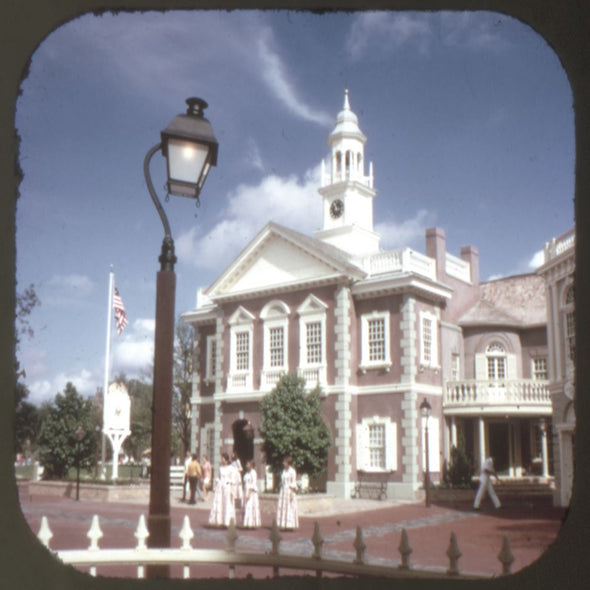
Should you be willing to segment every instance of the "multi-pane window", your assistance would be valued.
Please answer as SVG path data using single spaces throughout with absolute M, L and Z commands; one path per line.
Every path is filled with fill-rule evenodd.
M 215 336 L 207 336 L 207 360 L 206 373 L 207 379 L 212 380 L 216 377 L 217 351 L 217 344 Z
M 533 379 L 538 380 L 547 380 L 548 378 L 547 359 L 544 357 L 533 358 Z
M 496 343 L 491 345 L 486 349 L 487 363 L 487 372 L 489 380 L 504 380 L 506 377 L 506 351 L 502 345 Z
M 282 367 L 284 366 L 284 328 L 280 326 L 278 327 L 271 327 L 268 332 L 269 342 L 269 363 L 271 368 Z
M 386 440 L 385 423 L 379 423 L 377 424 L 370 424 L 368 428 L 368 433 L 369 439 L 368 443 L 369 451 L 369 465 L 371 469 L 385 469 L 385 442 Z
M 377 318 L 368 320 L 368 338 L 369 362 L 386 361 L 386 354 L 385 327 L 385 318 Z
M 306 360 L 307 364 L 322 364 L 322 326 L 320 321 L 315 321 L 306 323 Z
M 433 322 L 431 318 L 424 317 L 422 320 L 422 356 L 424 364 L 430 365 L 432 362 L 433 331 Z
M 451 380 L 460 380 L 460 355 L 457 353 L 452 353 L 451 360 Z
M 239 371 L 247 371 L 250 367 L 250 335 L 249 331 L 236 332 L 235 336 L 236 350 L 235 348 L 236 370 Z

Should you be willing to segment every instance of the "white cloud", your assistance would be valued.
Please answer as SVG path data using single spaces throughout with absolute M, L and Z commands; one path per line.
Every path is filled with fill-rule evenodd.
M 370 51 L 374 49 L 381 53 L 398 50 L 401 46 L 412 43 L 420 53 L 427 53 L 429 49 L 431 36 L 431 17 L 427 15 L 416 15 L 404 13 L 393 14 L 384 12 L 366 12 L 361 14 L 354 20 L 347 43 L 347 49 L 352 59 L 357 60 L 364 56 Z
M 544 250 L 538 250 L 533 256 L 528 263 L 529 269 L 535 270 L 536 269 L 543 265 L 545 261 L 545 257 Z
M 73 274 L 65 275 L 53 275 L 45 284 L 40 287 L 41 292 L 40 297 L 43 302 L 52 305 L 64 306 L 83 303 L 92 292 L 95 286 L 94 282 L 87 275 Z
M 261 73 L 263 80 L 274 95 L 293 115 L 304 120 L 326 126 L 333 125 L 333 116 L 321 111 L 316 111 L 302 101 L 295 89 L 292 81 L 288 78 L 285 66 L 277 52 L 271 48 L 272 38 L 272 32 L 269 28 L 261 33 L 258 42 L 258 56 L 262 64 Z
M 111 370 L 113 375 L 120 372 L 124 373 L 129 377 L 137 377 L 148 367 L 153 363 L 155 319 L 140 319 L 134 321 L 131 327 L 128 326 L 123 332 L 121 336 L 116 339 L 113 346 L 112 368 Z
M 375 224 L 375 231 L 381 235 L 382 246 L 387 249 L 391 249 L 405 246 L 414 245 L 419 239 L 423 243 L 425 232 L 428 227 L 432 227 L 435 223 L 436 215 L 421 208 L 413 218 L 408 219 L 398 223 L 395 221 L 379 223 Z
M 223 219 L 218 223 L 203 237 L 199 236 L 198 230 L 194 227 L 183 233 L 176 240 L 176 254 L 181 262 L 213 270 L 218 270 L 228 264 L 231 260 L 266 223 L 271 220 L 307 234 L 312 233 L 321 217 L 321 200 L 317 193 L 319 186 L 320 167 L 318 166 L 300 178 L 294 175 L 285 178 L 274 175 L 267 176 L 257 185 L 241 185 L 230 195 L 228 205 L 223 214 Z
M 439 15 L 441 31 L 441 38 L 444 45 L 473 50 L 499 52 L 509 47 L 508 41 L 501 35 L 502 29 L 500 25 L 507 19 L 500 14 L 490 14 L 487 19 L 483 15 L 470 12 L 443 12 Z
M 79 393 L 84 397 L 94 394 L 96 391 L 98 381 L 98 375 L 86 369 L 82 369 L 76 372 L 63 372 L 56 375 L 49 379 L 41 379 L 34 381 L 28 386 L 30 393 L 29 399 L 32 403 L 39 404 L 53 399 L 57 393 L 63 392 L 67 383 L 71 382 Z

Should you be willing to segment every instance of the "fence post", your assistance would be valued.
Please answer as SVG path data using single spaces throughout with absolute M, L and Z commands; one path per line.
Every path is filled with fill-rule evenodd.
M 49 527 L 47 518 L 44 516 L 42 516 L 40 528 L 37 536 L 44 546 L 45 545 L 50 550 L 50 541 L 53 536 L 53 534 Z
M 502 564 L 502 575 L 507 575 L 511 573 L 511 566 L 514 560 L 514 556 L 511 550 L 510 543 L 508 537 L 504 535 L 503 540 L 502 548 L 498 556 L 498 558 Z
M 320 529 L 318 521 L 314 521 L 314 532 L 312 538 L 312 542 L 314 547 L 314 551 L 311 557 L 317 560 L 322 560 L 322 548 L 324 541 L 321 535 Z M 316 573 L 316 577 L 322 577 L 322 570 L 317 568 Z
M 366 545 L 364 541 L 362 529 L 360 525 L 357 525 L 356 530 L 356 534 L 355 539 L 353 545 L 356 551 L 356 557 L 354 561 L 355 564 L 365 564 L 365 555 Z
M 89 551 L 99 551 L 98 541 L 103 537 L 103 533 L 100 528 L 98 515 L 94 515 L 92 521 L 91 526 L 87 534 L 88 539 L 90 540 Z M 91 566 L 89 574 L 94 577 L 96 576 L 96 566 Z
M 282 539 L 277 524 L 276 518 L 273 518 L 273 521 L 270 536 L 269 538 L 271 542 L 271 555 L 278 557 L 279 553 L 279 546 Z M 275 565 L 273 568 L 273 576 L 278 578 L 279 572 L 279 567 Z
M 147 528 L 145 520 L 145 517 L 142 513 L 139 518 L 138 525 L 136 530 L 134 534 L 137 540 L 137 544 L 136 549 L 145 549 L 147 546 L 146 541 L 149 536 L 149 531 Z M 139 579 L 144 578 L 145 574 L 145 569 L 143 565 L 138 565 L 137 570 L 137 576 Z
M 410 545 L 408 535 L 405 527 L 401 532 L 400 544 L 398 548 L 401 556 L 401 562 L 398 567 L 399 569 L 410 570 L 410 555 L 413 550 Z
M 446 572 L 450 575 L 458 575 L 459 573 L 458 561 L 462 554 L 458 546 L 456 536 L 453 531 L 451 534 L 449 546 L 447 550 L 447 555 L 449 558 L 449 568 Z
M 190 525 L 190 521 L 188 515 L 185 514 L 182 528 L 179 534 L 180 539 L 182 540 L 182 544 L 181 549 L 186 551 L 190 551 L 192 549 L 191 542 L 194 536 L 194 533 Z M 183 578 L 187 580 L 190 576 L 190 567 L 187 563 L 183 567 Z

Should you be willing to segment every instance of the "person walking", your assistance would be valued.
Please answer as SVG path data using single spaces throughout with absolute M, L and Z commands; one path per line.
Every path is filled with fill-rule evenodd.
M 196 502 L 195 496 L 198 494 L 200 500 L 203 500 L 201 493 L 198 486 L 199 480 L 202 474 L 201 467 L 197 459 L 197 455 L 193 454 L 189 463 L 186 471 L 189 483 L 190 491 L 190 497 L 189 504 L 195 504 Z
M 223 453 L 221 459 L 221 463 L 218 476 L 215 483 L 213 500 L 208 522 L 210 525 L 224 527 L 228 527 L 232 519 L 236 520 L 233 487 L 233 483 L 235 470 L 230 464 L 228 453 Z
M 208 492 L 211 488 L 212 476 L 212 468 L 211 464 L 208 459 L 207 455 L 203 455 L 201 459 L 202 476 L 203 492 L 205 501 L 208 499 Z
M 183 491 L 181 501 L 184 502 L 189 492 L 190 487 L 188 477 L 188 467 L 192 459 L 192 455 L 190 451 L 187 451 L 186 453 L 184 465 L 184 470 Z
M 246 473 L 244 477 L 244 511 L 243 526 L 246 528 L 255 528 L 261 526 L 261 521 L 257 483 L 257 476 L 254 461 L 251 460 L 246 462 Z
M 501 503 L 496 494 L 491 481 L 491 476 L 494 476 L 498 482 L 501 482 L 495 470 L 492 457 L 487 457 L 483 463 L 481 469 L 479 487 L 474 500 L 474 509 L 479 511 L 480 504 L 486 493 L 489 495 L 496 509 L 501 508 Z
M 298 520 L 297 499 L 296 494 L 297 487 L 296 476 L 296 472 L 293 466 L 291 457 L 286 457 L 283 462 L 284 468 L 281 477 L 281 484 L 277 508 L 277 513 L 276 517 L 278 528 L 285 530 L 292 530 L 297 529 L 299 525 Z

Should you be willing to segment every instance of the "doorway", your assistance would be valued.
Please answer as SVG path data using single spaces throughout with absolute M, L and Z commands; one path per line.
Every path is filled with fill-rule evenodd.
M 240 419 L 235 421 L 232 426 L 233 438 L 233 450 L 237 455 L 241 463 L 243 468 L 245 468 L 246 462 L 252 460 L 254 457 L 254 449 L 253 430 L 248 421 L 244 419 Z

